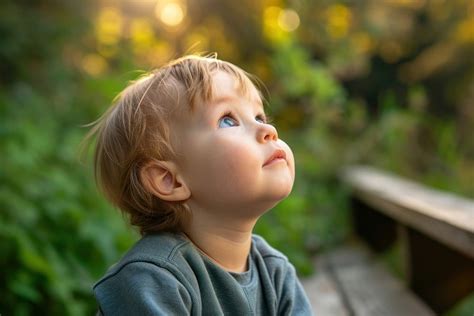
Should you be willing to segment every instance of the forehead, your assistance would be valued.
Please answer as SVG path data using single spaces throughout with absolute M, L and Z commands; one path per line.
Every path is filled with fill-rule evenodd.
M 206 102 L 215 105 L 219 103 L 224 102 L 230 99 L 243 98 L 263 108 L 262 98 L 260 93 L 249 78 L 244 75 L 238 77 L 223 71 L 217 71 L 212 76 L 212 91 L 210 100 Z

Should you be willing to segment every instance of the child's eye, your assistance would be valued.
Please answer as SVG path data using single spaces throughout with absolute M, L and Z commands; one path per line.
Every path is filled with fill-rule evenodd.
M 267 123 L 267 120 L 265 115 L 258 115 L 256 118 L 256 120 L 264 124 Z
M 219 121 L 219 128 L 224 128 L 236 126 L 238 125 L 238 122 L 232 117 L 230 113 L 226 113 Z

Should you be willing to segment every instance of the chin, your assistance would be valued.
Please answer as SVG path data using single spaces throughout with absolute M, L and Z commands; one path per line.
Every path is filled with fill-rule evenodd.
M 280 200 L 286 198 L 291 192 L 293 188 L 294 181 L 283 181 L 283 182 L 278 184 L 274 189 L 274 193 L 276 198 Z
M 279 190 L 276 190 L 271 193 L 272 194 L 268 196 L 268 201 L 273 204 L 272 205 L 270 208 L 274 207 L 277 204 L 281 201 L 289 196 L 292 190 L 292 186 L 289 186 L 285 188 L 280 187 Z
M 290 194 L 292 190 L 292 187 L 290 188 L 285 191 L 281 193 L 279 200 L 280 201 L 288 197 Z

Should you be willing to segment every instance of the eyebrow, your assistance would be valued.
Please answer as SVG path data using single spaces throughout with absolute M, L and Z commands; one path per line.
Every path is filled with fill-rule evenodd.
M 230 102 L 237 100 L 237 98 L 229 95 L 223 95 L 225 96 L 220 96 L 214 99 L 211 103 L 215 106 L 221 104 L 221 103 Z M 249 99 L 251 102 L 257 104 L 259 107 L 260 105 L 263 111 L 264 109 L 264 107 L 262 102 L 254 99 Z

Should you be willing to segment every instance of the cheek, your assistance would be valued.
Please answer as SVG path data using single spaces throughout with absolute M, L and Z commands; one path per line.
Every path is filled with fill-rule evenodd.
M 191 144 L 188 148 L 188 154 L 186 158 L 185 173 L 189 175 L 189 179 L 192 183 L 195 190 L 199 190 L 203 187 L 203 183 L 206 183 L 206 187 L 212 187 L 213 191 L 227 191 L 233 188 L 237 190 L 244 186 L 248 186 L 258 170 L 262 158 L 258 156 L 259 153 L 253 144 L 242 139 L 242 136 L 230 137 L 226 135 L 223 137 L 213 137 L 200 142 L 198 141 Z
M 287 155 L 287 159 L 293 179 L 294 179 L 295 175 L 295 162 L 293 153 L 291 149 L 284 141 L 280 140 L 278 140 L 279 144 L 285 151 Z
M 241 142 L 233 143 L 228 141 L 218 148 L 221 148 L 216 152 L 215 159 L 211 166 L 213 169 L 213 173 L 218 179 L 222 179 L 234 185 L 248 185 L 249 177 L 251 174 L 255 175 L 260 161 L 255 149 L 251 146 Z
M 291 159 L 290 163 L 291 171 L 293 179 L 294 182 L 295 176 L 295 167 L 296 169 L 295 163 L 294 156 L 290 148 L 290 153 L 291 153 L 290 155 Z

